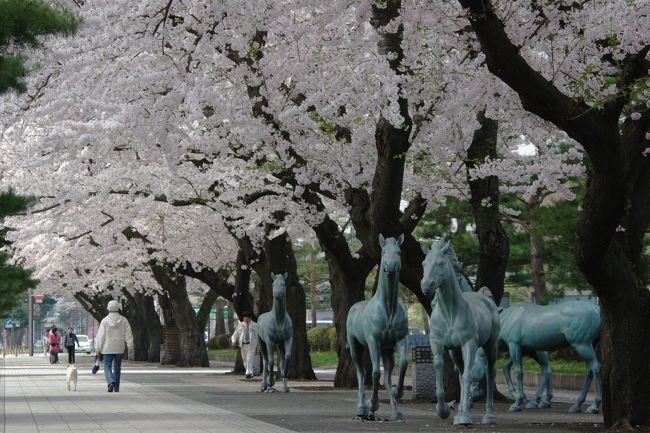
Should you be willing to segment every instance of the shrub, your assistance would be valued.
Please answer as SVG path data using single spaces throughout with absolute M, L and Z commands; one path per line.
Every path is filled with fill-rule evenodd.
M 208 349 L 213 350 L 222 349 L 226 349 L 230 347 L 230 340 L 231 334 L 220 334 L 211 338 L 208 342 Z
M 335 350 L 336 338 L 336 332 L 334 327 L 316 327 L 308 330 L 307 334 L 310 347 L 311 351 L 326 351 Z

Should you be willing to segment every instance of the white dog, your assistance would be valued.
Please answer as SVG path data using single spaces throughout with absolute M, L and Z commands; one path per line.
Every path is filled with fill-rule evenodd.
M 72 390 L 76 391 L 77 383 L 77 368 L 75 364 L 70 364 L 67 368 L 66 376 L 67 378 L 67 388 L 70 392 Z

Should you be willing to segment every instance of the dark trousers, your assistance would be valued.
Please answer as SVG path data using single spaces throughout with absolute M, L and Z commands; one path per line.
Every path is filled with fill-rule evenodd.
M 74 364 L 75 362 L 75 347 L 73 346 L 69 346 L 65 348 L 68 350 L 68 363 L 70 364 Z

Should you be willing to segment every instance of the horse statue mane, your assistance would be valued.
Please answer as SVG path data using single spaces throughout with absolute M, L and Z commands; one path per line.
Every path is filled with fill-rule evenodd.
M 378 390 L 381 373 L 380 364 L 383 360 L 384 372 L 384 386 L 388 394 L 391 407 L 393 411 L 391 420 L 402 420 L 403 416 L 397 409 L 396 398 L 401 398 L 407 365 L 406 356 L 406 337 L 408 333 L 408 321 L 406 311 L 398 296 L 399 272 L 401 266 L 400 247 L 404 239 L 403 234 L 397 238 L 384 238 L 380 233 L 379 241 L 382 251 L 382 257 L 379 266 L 377 290 L 370 300 L 355 303 L 349 311 L 346 323 L 348 345 L 351 356 L 357 368 L 358 390 L 358 403 L 356 409 L 356 416 L 365 419 L 374 419 L 374 414 L 378 408 Z M 367 346 L 372 360 L 373 391 L 369 401 L 365 402 L 365 369 L 363 359 L 363 346 Z M 400 354 L 400 369 L 398 383 L 396 387 L 391 384 L 391 376 L 394 365 L 394 354 L 396 347 Z
M 271 273 L 273 284 L 273 305 L 271 311 L 261 314 L 258 319 L 258 331 L 260 347 L 263 360 L 263 375 L 260 390 L 264 392 L 274 392 L 275 377 L 274 372 L 274 352 L 277 345 L 280 356 L 280 374 L 283 380 L 282 392 L 289 392 L 287 381 L 288 367 L 291 355 L 293 336 L 293 325 L 286 306 L 286 281 L 288 274 L 277 274 Z
M 487 362 L 486 374 L 487 384 L 486 412 L 483 420 L 483 424 L 495 424 L 494 416 L 493 391 L 496 371 L 495 364 L 498 353 L 499 319 L 497 307 L 488 289 L 484 288 L 480 292 L 464 291 L 460 284 L 458 275 L 462 269 L 462 265 L 448 241 L 436 241 L 428 251 L 424 246 L 423 251 L 426 255 L 423 265 L 422 291 L 428 296 L 435 297 L 432 303 L 432 313 L 430 317 L 430 343 L 434 358 L 436 381 L 437 412 L 441 418 L 446 419 L 450 414 L 451 406 L 444 401 L 444 352 L 449 351 L 458 373 L 461 386 L 461 399 L 458 413 L 454 419 L 454 424 L 467 425 L 473 424 L 469 411 L 471 403 L 472 370 L 478 348 L 483 348 Z

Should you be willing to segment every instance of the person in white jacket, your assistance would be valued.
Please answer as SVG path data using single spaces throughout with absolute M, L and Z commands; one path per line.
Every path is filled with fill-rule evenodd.
M 231 338 L 231 342 L 233 346 L 238 345 L 241 349 L 242 358 L 246 371 L 246 378 L 249 379 L 253 377 L 254 356 L 258 343 L 258 329 L 256 323 L 252 322 L 252 314 L 246 310 L 242 315 L 243 316 L 243 320 L 237 327 Z
M 103 355 L 105 376 L 108 387 L 108 392 L 119 392 L 122 359 L 124 352 L 125 346 L 128 348 L 129 356 L 133 353 L 134 347 L 133 337 L 130 325 L 126 318 L 122 316 L 118 313 L 120 306 L 117 301 L 111 300 L 108 304 L 108 308 L 109 314 L 101 321 L 96 340 L 96 350 L 98 355 Z

